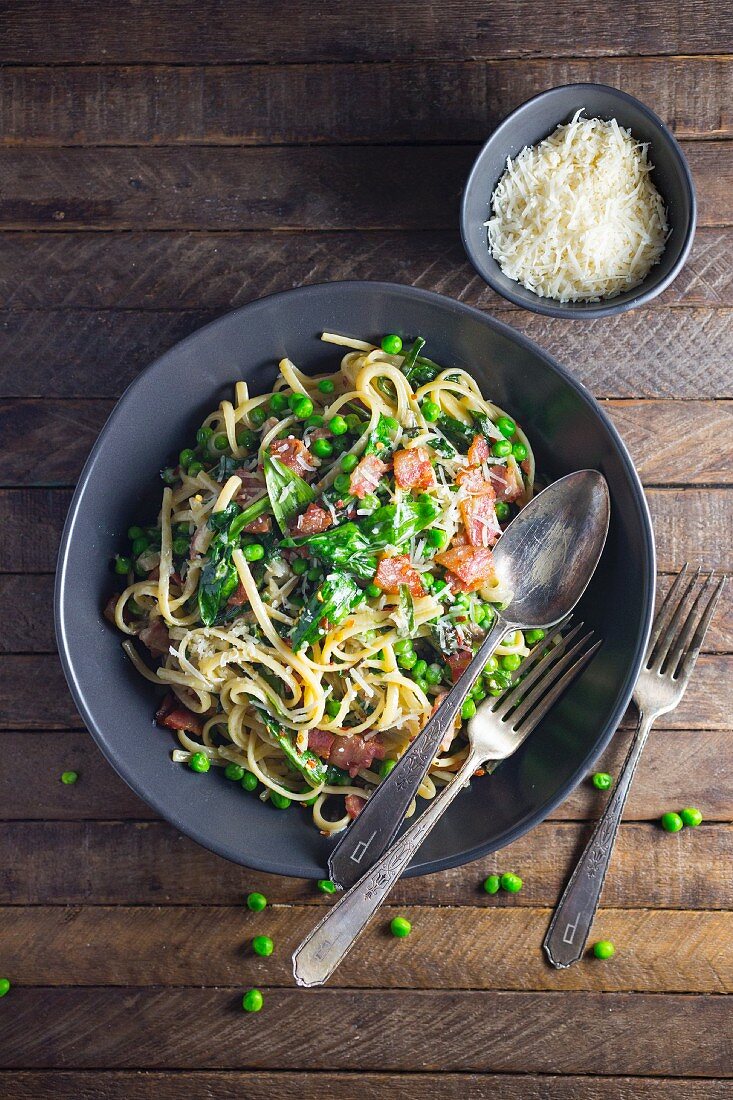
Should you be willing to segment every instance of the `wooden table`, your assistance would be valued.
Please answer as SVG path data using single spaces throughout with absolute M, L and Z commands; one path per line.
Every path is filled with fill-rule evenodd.
M 617 957 L 554 973 L 539 950 L 549 913 L 605 797 L 585 782 L 548 821 L 507 849 L 471 865 L 399 885 L 389 908 L 324 991 L 293 989 L 289 952 L 328 902 L 309 883 L 251 873 L 209 854 L 159 819 L 124 786 L 98 752 L 70 701 L 55 651 L 51 605 L 56 549 L 72 487 L 97 432 L 124 387 L 154 356 L 210 319 L 263 294 L 308 282 L 354 277 L 408 282 L 458 297 L 518 327 L 567 364 L 604 403 L 632 449 L 655 518 L 661 589 L 685 558 L 722 571 L 733 568 L 733 441 L 731 409 L 733 346 L 733 81 L 731 8 L 704 0 L 575 3 L 373 0 L 370 4 L 126 2 L 15 0 L 0 20 L 0 420 L 3 442 L 0 499 L 0 792 L 0 970 L 14 985 L 0 1005 L 0 1095 L 11 1100 L 167 1100 L 171 1098 L 411 1098 L 438 1092 L 445 1098 L 706 1100 L 731 1096 L 733 951 L 730 673 L 733 627 L 729 594 L 683 705 L 652 735 L 626 813 L 593 936 L 613 939 Z M 699 227 L 691 260 L 673 287 L 646 309 L 588 323 L 553 321 L 512 308 L 487 290 L 464 261 L 457 231 L 457 196 L 477 146 L 505 113 L 538 90 L 575 80 L 605 81 L 641 97 L 672 125 L 690 161 L 699 196 Z M 705 824 L 670 837 L 655 822 L 662 811 L 692 803 L 703 808 Z M 479 890 L 485 874 L 505 868 L 523 875 L 521 895 L 490 898 Z M 278 945 L 271 960 L 253 958 L 247 940 L 266 928 Z M 241 1013 L 241 992 L 254 984 L 265 990 L 265 1008 L 257 1017 Z M 398 911 L 414 922 L 411 939 L 397 942 L 385 933 L 386 919 Z M 249 914 L 242 899 L 257 888 L 273 903 L 264 918 Z M 600 764 L 617 772 L 629 732 L 621 733 Z M 75 787 L 58 782 L 69 767 L 81 774 Z

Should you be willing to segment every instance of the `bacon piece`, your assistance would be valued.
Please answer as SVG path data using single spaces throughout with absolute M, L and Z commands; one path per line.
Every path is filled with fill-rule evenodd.
M 413 596 L 418 597 L 425 595 L 425 590 L 419 573 L 411 563 L 407 555 L 398 555 L 393 557 L 384 557 L 380 559 L 374 583 L 386 593 L 397 594 L 401 585 L 406 585 Z
M 227 606 L 232 607 L 241 606 L 249 602 L 245 588 L 240 580 L 234 592 L 230 596 L 227 601 Z
M 487 548 L 470 546 L 455 546 L 435 556 L 434 560 L 445 567 L 453 575 L 450 579 L 452 589 L 459 591 L 470 592 L 479 589 L 494 577 L 494 571 L 491 551 Z
M 116 626 L 115 611 L 116 606 L 119 599 L 120 593 L 115 593 L 109 597 L 109 598 L 103 609 L 103 615 L 111 624 Z
M 275 456 L 285 465 L 298 475 L 304 478 L 315 473 L 316 467 L 312 454 L 302 441 L 294 437 L 289 437 L 285 439 L 274 440 L 270 446 L 271 454 Z
M 347 770 L 352 778 L 356 776 L 361 768 L 369 768 L 374 759 L 384 759 L 386 751 L 378 736 L 366 740 L 360 736 L 355 734 L 348 736 L 339 736 L 335 737 L 327 758 L 329 763 L 343 770 Z
M 460 650 L 447 656 L 446 660 L 450 668 L 453 683 L 456 683 L 468 666 L 472 658 L 472 653 L 468 650 Z
M 459 507 L 468 539 L 471 545 L 489 547 L 493 546 L 502 533 L 496 514 L 492 490 L 491 494 L 484 494 L 470 497 L 460 502 Z
M 171 691 L 164 699 L 155 716 L 156 721 L 159 725 L 175 731 L 182 730 L 201 735 L 203 728 L 203 721 L 201 716 L 196 714 L 183 705 Z
M 397 451 L 394 456 L 394 473 L 397 486 L 402 489 L 427 489 L 435 485 L 435 477 L 427 448 L 422 445 L 414 448 Z
M 272 528 L 272 522 L 269 516 L 262 515 L 251 521 L 242 528 L 243 532 L 253 534 L 270 532 Z
M 318 505 L 311 502 L 304 513 L 298 516 L 295 531 L 295 535 L 310 535 L 322 532 L 331 526 L 333 522 L 332 516 L 329 512 Z
M 308 733 L 308 749 L 316 753 L 325 760 L 327 760 L 335 739 L 334 735 L 326 731 L 318 729 L 311 729 Z
M 373 493 L 389 466 L 375 455 L 371 454 L 362 458 L 350 476 L 350 494 L 362 500 L 368 494 Z
M 154 658 L 164 656 L 168 651 L 170 644 L 170 638 L 168 630 L 162 618 L 158 617 L 150 620 L 146 626 L 139 633 L 139 638 L 148 649 Z
M 513 463 L 505 466 L 499 465 L 492 466 L 490 470 L 490 477 L 498 500 L 514 502 L 524 494 L 524 486 L 521 475 L 516 465 Z
M 354 794 L 350 794 L 345 797 L 345 805 L 348 816 L 352 819 L 355 819 L 359 814 L 365 805 L 366 799 Z
M 475 435 L 468 451 L 468 458 L 470 466 L 479 466 L 490 457 L 490 448 L 488 443 L 484 436 Z
M 245 507 L 263 495 L 266 489 L 264 478 L 258 473 L 241 468 L 237 468 L 234 472 L 242 481 L 242 485 L 235 497 L 235 501 L 242 506 Z

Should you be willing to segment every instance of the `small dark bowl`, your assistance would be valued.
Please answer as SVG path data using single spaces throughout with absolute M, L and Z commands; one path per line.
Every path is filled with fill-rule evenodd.
M 599 468 L 607 478 L 612 500 L 611 526 L 600 564 L 578 608 L 578 618 L 593 626 L 605 643 L 592 663 L 521 748 L 492 777 L 476 780 L 463 792 L 421 848 L 408 873 L 417 874 L 453 866 L 506 844 L 543 819 L 585 774 L 612 735 L 630 699 L 646 646 L 654 597 L 654 548 L 648 510 L 633 464 L 610 420 L 582 385 L 528 339 L 481 312 L 444 297 L 407 286 L 365 282 L 344 282 L 303 287 L 256 301 L 208 325 L 158 359 L 128 388 L 102 431 L 79 480 L 62 537 L 56 584 L 56 619 L 59 650 L 72 695 L 99 748 L 131 787 L 174 826 L 214 851 L 248 867 L 292 875 L 322 878 L 332 842 L 318 834 L 309 815 L 294 807 L 281 813 L 225 779 L 217 769 L 202 777 L 170 759 L 174 736 L 153 724 L 153 714 L 162 692 L 140 677 L 122 651 L 118 634 L 103 618 L 102 607 L 117 586 L 109 562 L 124 544 L 128 525 L 156 514 L 162 488 L 157 473 L 192 437 L 204 416 L 244 378 L 256 394 L 271 389 L 279 359 L 287 356 L 309 373 L 337 369 L 343 350 L 319 341 L 324 329 L 374 340 L 389 332 L 427 337 L 429 355 L 442 364 L 470 370 L 486 395 L 517 417 L 531 439 L 542 478 L 551 480 L 579 468 Z
M 650 301 L 670 285 L 684 265 L 693 241 L 696 223 L 696 196 L 690 170 L 679 144 L 661 119 L 642 103 L 624 92 L 609 86 L 590 83 L 577 83 L 548 90 L 523 103 L 496 128 L 480 152 L 467 179 L 461 204 L 460 221 L 462 240 L 471 264 L 493 290 L 515 304 L 536 312 L 554 317 L 583 319 L 618 314 Z M 558 125 L 567 123 L 581 107 L 588 118 L 616 119 L 621 127 L 630 129 L 634 137 L 649 144 L 650 159 L 654 166 L 652 178 L 665 203 L 670 231 L 661 259 L 640 285 L 613 298 L 593 303 L 575 302 L 563 303 L 537 295 L 506 275 L 489 252 L 486 223 L 490 215 L 492 194 L 506 167 L 507 158 L 517 156 L 525 146 L 535 145 L 553 132 Z

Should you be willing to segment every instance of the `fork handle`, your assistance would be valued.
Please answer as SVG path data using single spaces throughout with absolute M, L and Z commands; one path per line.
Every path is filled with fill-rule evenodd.
M 557 968 L 567 968 L 581 958 L 596 913 L 622 815 L 634 774 L 654 718 L 640 712 L 638 725 L 617 783 L 605 808 L 556 908 L 543 944 L 550 963 Z
M 293 953 L 293 972 L 298 985 L 311 986 L 324 984 L 354 944 L 386 897 L 426 837 L 459 793 L 481 762 L 479 754 L 472 750 L 454 778 L 431 802 L 419 818 L 362 878 L 344 894 Z

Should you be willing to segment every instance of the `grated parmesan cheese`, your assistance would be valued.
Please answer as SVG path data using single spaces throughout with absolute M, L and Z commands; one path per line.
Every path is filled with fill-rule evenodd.
M 536 147 L 525 147 L 515 159 L 508 158 L 506 170 L 492 196 L 492 217 L 487 223 L 489 249 L 506 275 L 539 295 L 563 302 L 594 301 L 615 296 L 640 284 L 662 255 L 669 230 L 663 200 L 649 177 L 653 167 L 648 158 L 648 145 L 638 142 L 614 120 L 580 118 L 581 108 L 568 125 L 561 125 Z

